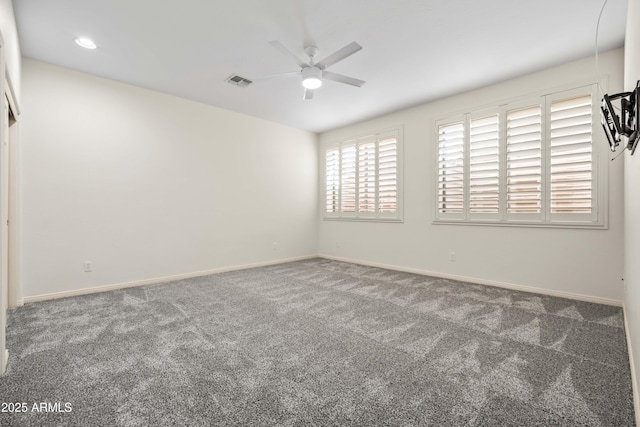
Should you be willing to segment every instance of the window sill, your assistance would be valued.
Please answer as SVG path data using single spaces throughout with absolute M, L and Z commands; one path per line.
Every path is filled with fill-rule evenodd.
M 403 219 L 393 218 L 374 218 L 352 217 L 324 217 L 323 220 L 328 221 L 334 221 L 357 222 L 370 222 L 391 223 L 404 223 Z
M 531 221 L 497 221 L 499 220 L 491 221 L 487 220 L 483 221 L 479 220 L 465 220 L 443 219 L 437 219 L 432 221 L 432 225 L 451 225 L 474 226 L 516 227 L 539 228 L 581 229 L 608 230 L 608 224 L 580 222 L 553 222 Z

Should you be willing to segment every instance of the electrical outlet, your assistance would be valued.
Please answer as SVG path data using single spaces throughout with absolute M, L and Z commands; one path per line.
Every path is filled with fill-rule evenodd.
M 456 261 L 456 253 L 454 252 L 450 252 L 449 257 L 449 261 L 454 262 Z
M 273 251 L 277 251 L 277 245 L 278 245 L 277 241 L 275 242 L 273 242 L 272 245 L 272 249 Z
M 90 261 L 85 261 L 84 264 L 84 272 L 91 272 L 92 270 L 92 262 Z

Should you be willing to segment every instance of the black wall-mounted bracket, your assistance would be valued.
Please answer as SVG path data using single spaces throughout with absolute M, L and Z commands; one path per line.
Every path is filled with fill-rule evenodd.
M 638 125 L 640 122 L 640 79 L 632 92 L 624 92 L 611 95 L 605 94 L 602 100 L 601 113 L 601 119 L 602 125 L 608 140 L 611 151 L 615 151 L 621 141 L 623 136 L 627 138 L 627 144 L 625 148 L 631 151 L 632 156 L 638 144 L 639 138 Z M 620 114 L 617 114 L 614 102 L 620 100 Z

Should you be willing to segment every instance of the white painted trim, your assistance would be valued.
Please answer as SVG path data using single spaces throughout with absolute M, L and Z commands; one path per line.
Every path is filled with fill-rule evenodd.
M 132 287 L 157 284 L 220 273 L 279 264 L 318 257 L 315 255 L 304 256 L 256 263 L 224 267 L 208 270 L 194 272 L 147 279 L 93 287 L 53 293 L 24 297 L 21 303 L 26 304 L 42 301 L 90 294 Z
M 640 385 L 637 381 L 636 369 L 633 354 L 632 342 L 631 339 L 626 307 L 626 303 L 623 307 L 623 314 L 629 360 L 633 394 L 636 425 L 640 427 Z
M 19 104 L 17 99 L 15 95 L 15 91 L 13 83 L 8 70 L 6 70 L 5 77 L 5 94 L 9 100 L 9 104 L 16 119 L 17 120 L 21 112 Z
M 20 271 L 20 252 L 19 248 L 20 242 L 20 225 L 19 180 L 19 173 L 18 168 L 19 164 L 18 127 L 18 115 L 13 106 L 18 105 L 9 98 L 9 104 L 15 120 L 14 124 L 9 124 L 9 138 L 7 142 L 8 170 L 8 237 L 8 278 L 8 307 L 11 308 L 18 306 L 17 302 L 20 292 L 20 279 L 19 275 Z M 5 84 L 10 86 L 10 81 L 6 80 Z
M 6 310 L 9 301 L 5 301 L 5 285 L 8 298 L 8 281 L 6 284 L 2 277 L 6 277 L 4 269 L 8 266 L 3 261 L 8 259 L 8 245 L 4 244 L 4 238 L 8 231 L 8 228 L 1 227 L 0 230 L 0 251 L 4 256 L 0 257 L 0 360 L 0 375 L 4 375 L 8 354 L 6 351 Z M 2 75 L 0 77 L 0 159 L 3 164 L 1 169 L 4 175 L 5 165 L 9 165 L 5 160 L 7 151 L 4 147 L 4 137 L 5 133 L 4 126 L 4 122 L 8 117 L 8 113 L 5 117 L 5 106 L 6 92 L 5 84 L 7 80 L 4 77 L 7 73 L 5 57 L 5 50 L 4 38 L 0 30 L 0 72 Z M 5 205 L 4 197 L 0 197 L 0 223 L 3 223 L 4 217 L 3 213 L 5 207 L 8 207 L 8 197 Z M 5 190 L 0 187 L 0 196 L 4 196 Z M 5 179 L 0 180 L 3 185 L 8 177 L 8 173 Z M 7 128 L 8 130 L 8 123 L 6 123 Z
M 2 365 L 0 371 L 0 372 L 4 373 L 6 370 L 8 364 L 9 356 L 9 350 L 7 349 L 6 348 L 5 353 L 3 358 Z
M 509 289 L 513 290 L 540 294 L 569 299 L 589 302 L 613 306 L 622 307 L 621 301 L 604 298 L 551 290 L 547 289 L 508 283 L 476 278 L 443 273 L 413 268 L 373 262 L 347 258 L 337 257 L 329 255 L 319 254 L 318 257 L 357 264 L 417 274 L 466 282 Z
M 546 295 L 619 307 L 623 307 L 623 303 L 617 300 L 559 291 L 489 280 L 400 266 L 321 254 L 317 254 L 263 262 L 225 267 L 201 271 L 134 281 L 54 293 L 31 296 L 18 300 L 18 306 L 35 302 L 102 292 L 125 288 L 163 283 L 214 274 L 251 268 L 273 265 L 319 257 L 339 261 L 429 276 L 509 289 L 513 290 Z

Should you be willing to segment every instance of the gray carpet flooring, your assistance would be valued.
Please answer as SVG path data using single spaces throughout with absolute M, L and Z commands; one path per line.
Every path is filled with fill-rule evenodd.
M 25 403 L 25 412 L 0 412 L 0 425 L 157 426 L 181 425 L 294 426 L 397 426 L 633 426 L 634 422 L 631 382 L 622 313 L 619 308 L 320 259 L 312 259 L 161 284 L 30 304 L 8 311 L 8 344 L 12 354 L 6 375 L 0 378 L 0 399 L 4 410 L 16 410 L 7 403 Z

